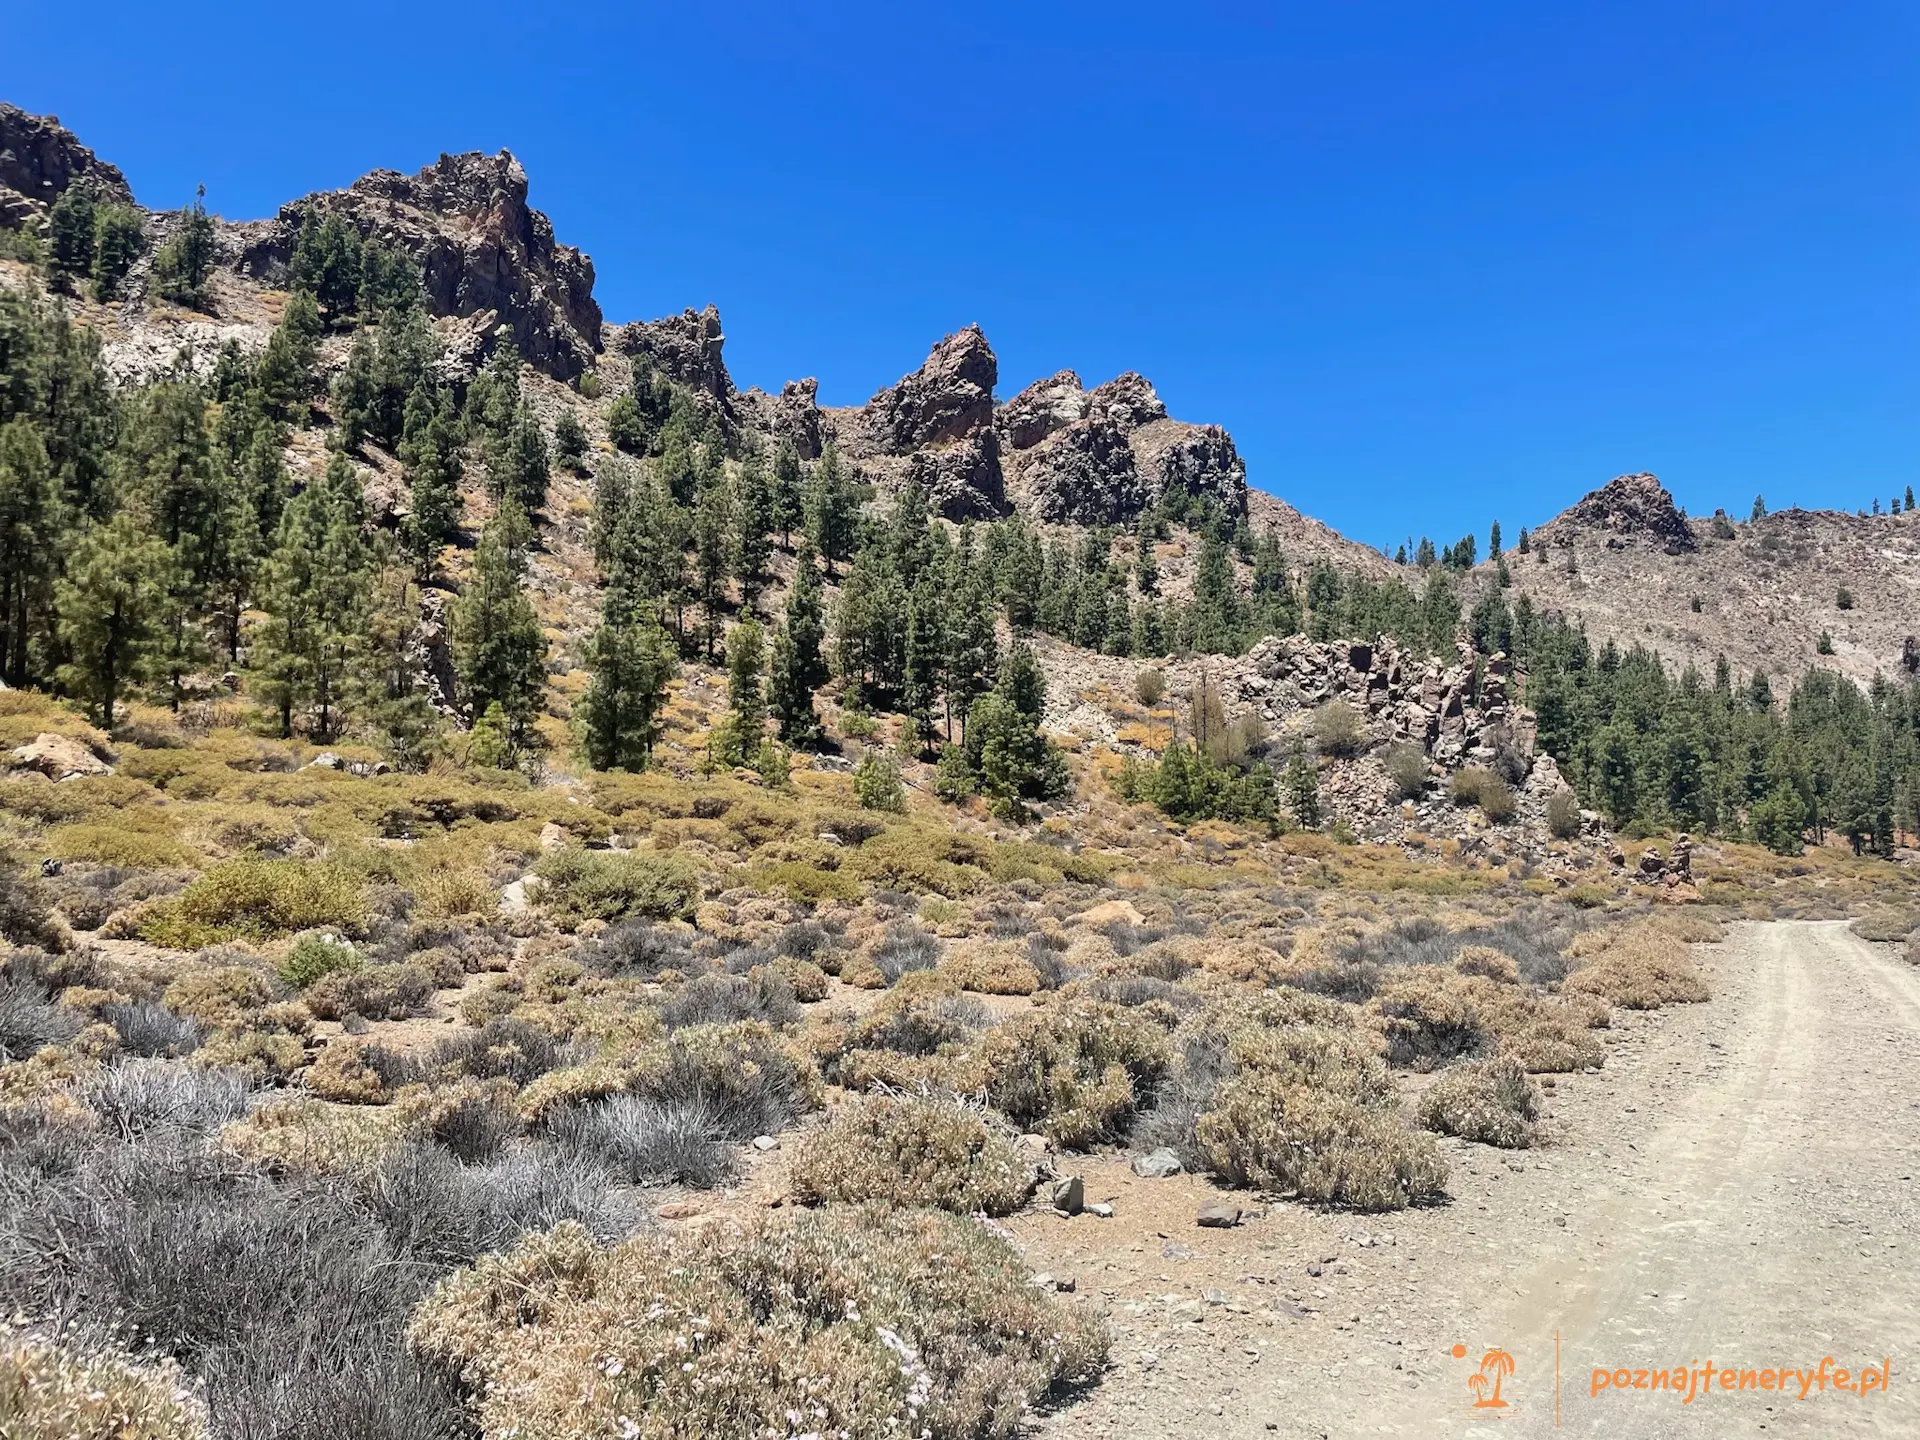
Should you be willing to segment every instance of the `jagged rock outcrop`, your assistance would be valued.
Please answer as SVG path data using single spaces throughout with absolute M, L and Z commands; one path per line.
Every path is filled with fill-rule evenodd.
M 909 475 L 926 487 L 934 511 L 951 520 L 988 519 L 1005 513 L 1005 497 L 999 440 L 993 428 L 985 428 L 959 441 L 916 451 L 909 460 Z
M 1024 389 L 997 412 L 996 421 L 1007 445 L 1016 450 L 1030 449 L 1058 430 L 1084 418 L 1088 411 L 1088 399 L 1078 373 L 1063 369 L 1047 379 L 1035 382 Z
M 1245 467 L 1227 433 L 1216 426 L 1197 426 L 1169 419 L 1165 405 L 1145 377 L 1131 371 L 1086 392 L 1074 372 L 1063 371 L 1024 390 L 998 412 L 997 422 L 1012 454 L 1009 467 L 1014 484 L 1044 521 L 1088 524 L 1123 524 L 1171 490 L 1211 499 L 1235 515 L 1244 513 L 1247 504 Z
M 626 325 L 617 331 L 620 351 L 646 363 L 669 379 L 689 387 L 728 408 L 736 392 L 723 358 L 724 333 L 718 308 L 710 304 L 698 313 L 690 307 L 678 315 Z
M 1022 468 L 1031 502 L 1039 518 L 1050 523 L 1108 524 L 1136 515 L 1149 503 L 1126 432 L 1107 418 L 1080 420 L 1059 430 L 1028 452 Z
M 1637 538 L 1652 540 L 1671 555 L 1696 552 L 1698 545 L 1672 497 L 1652 473 L 1621 475 L 1584 497 L 1560 516 L 1558 524 L 1570 523 L 1580 529 L 1607 533 L 1609 546 L 1617 549 Z
M 600 348 L 601 311 L 593 296 L 594 271 L 591 260 L 575 248 L 557 243 L 549 217 L 527 205 L 527 174 L 509 151 L 447 155 L 412 176 L 389 170 L 372 171 L 344 190 L 309 195 L 283 206 L 275 220 L 244 226 L 238 265 L 243 273 L 258 279 L 284 274 L 306 218 L 337 213 L 364 233 L 401 248 L 421 264 L 430 310 L 438 316 L 487 317 L 507 326 L 526 360 L 559 379 L 571 379 L 587 366 Z
M 939 342 L 919 369 L 875 394 L 861 413 L 870 445 L 884 453 L 904 456 L 921 447 L 968 438 L 992 426 L 993 394 L 997 378 L 997 359 L 979 326 L 971 325 Z
M 0 103 L 0 226 L 13 228 L 43 216 L 64 190 L 82 179 L 94 187 L 100 198 L 130 204 L 134 197 L 120 169 L 100 159 L 53 116 L 37 116 L 10 104 Z
M 736 408 L 743 412 L 744 422 L 751 428 L 793 445 L 800 459 L 806 461 L 817 459 L 823 451 L 826 434 L 824 418 L 818 402 L 819 381 L 810 377 L 785 383 L 776 397 L 755 388 L 736 396 Z

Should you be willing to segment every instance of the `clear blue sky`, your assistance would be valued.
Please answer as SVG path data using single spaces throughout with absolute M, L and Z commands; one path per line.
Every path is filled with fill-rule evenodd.
M 1094 382 L 1133 367 L 1153 379 L 1177 416 L 1229 426 L 1257 483 L 1368 543 L 1535 523 L 1617 472 L 1655 470 L 1693 513 L 1768 503 L 1859 507 L 1920 479 L 1916 177 L 1920 175 L 1920 10 L 1889 0 L 1474 0 L 1325 0 L 1281 4 L 661 5 L 265 6 L 0 3 L 0 97 L 58 115 L 127 173 L 144 204 L 177 204 L 204 180 L 214 209 L 239 219 L 382 165 L 411 170 L 446 150 L 512 148 L 561 237 L 592 254 L 609 319 L 643 318 L 713 301 L 726 319 L 728 363 L 742 386 L 816 374 L 828 403 L 856 403 L 916 364 L 939 335 L 978 320 L 1000 354 L 1003 396 L 1063 366 Z

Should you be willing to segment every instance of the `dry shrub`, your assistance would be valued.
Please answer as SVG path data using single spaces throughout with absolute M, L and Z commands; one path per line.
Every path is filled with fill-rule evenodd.
M 792 1165 L 793 1194 L 804 1204 L 878 1201 L 890 1204 L 1001 1216 L 1022 1207 L 1032 1190 L 1034 1171 L 1003 1126 L 950 1095 L 880 1095 L 854 1099 L 836 1109 L 826 1125 L 805 1138 Z
M 1884 943 L 1896 943 L 1905 939 L 1920 926 L 1920 913 L 1909 910 L 1884 910 L 1874 914 L 1857 918 L 1851 924 L 1852 933 L 1868 941 Z
M 276 1170 L 304 1170 L 322 1173 L 364 1173 L 375 1167 L 403 1139 L 396 1111 L 328 1103 L 308 1094 L 295 1094 L 263 1103 L 245 1118 L 226 1125 L 220 1133 L 221 1148 L 241 1160 Z
M 434 869 L 413 886 L 420 916 L 431 919 L 444 919 L 472 915 L 494 915 L 498 907 L 498 895 L 482 871 L 469 868 Z
M 505 1078 L 480 1081 L 464 1077 L 451 1084 L 432 1087 L 411 1085 L 399 1094 L 395 1108 L 406 1131 L 429 1138 L 449 1151 L 456 1159 L 468 1164 L 490 1160 L 523 1128 L 515 1107 L 515 1086 Z
M 929 1440 L 1010 1440 L 1021 1432 L 1029 1406 L 1055 1390 L 1090 1379 L 1104 1366 L 1109 1341 L 1094 1313 L 1037 1291 L 1015 1251 L 975 1222 L 934 1211 L 840 1209 L 772 1214 L 674 1236 L 649 1231 L 608 1250 L 573 1223 L 530 1238 L 444 1281 L 416 1313 L 409 1334 L 416 1351 L 472 1394 L 483 1440 L 558 1440 L 589 1433 L 655 1440 L 701 1435 L 923 1435 Z
M 815 1003 L 824 1000 L 829 990 L 829 978 L 825 970 L 813 961 L 780 954 L 771 963 L 769 968 L 787 982 L 796 1001 L 803 1004 Z
M 547 855 L 533 869 L 540 882 L 537 903 L 568 930 L 589 919 L 612 921 L 634 916 L 658 919 L 683 919 L 689 917 L 700 894 L 700 879 L 689 864 L 676 856 L 650 853 L 599 851 L 573 846 Z
M 163 1002 L 168 1010 L 211 1028 L 229 1028 L 244 1025 L 272 999 L 272 988 L 266 976 L 259 971 L 240 966 L 223 966 L 186 974 L 173 981 L 164 993 Z
M 1641 1010 L 1657 1009 L 1668 1004 L 1705 1002 L 1709 997 L 1709 988 L 1686 952 L 1685 944 L 1656 926 L 1639 925 L 1614 935 L 1609 943 L 1585 960 L 1565 984 L 1568 991 L 1595 995 L 1613 1006 Z
M 1417 799 L 1424 791 L 1427 783 L 1429 768 L 1424 748 L 1417 744 L 1402 742 L 1388 747 L 1384 762 L 1385 768 L 1399 798 L 1406 800 Z
M 1151 1103 L 1154 1091 L 1172 1063 L 1172 1048 L 1165 1028 L 1139 1012 L 1103 1002 L 1071 1002 L 1011 1020 L 989 1032 L 979 1047 L 989 1101 L 1022 1128 L 1039 1130 L 1061 1146 L 1078 1149 L 1122 1137 L 1137 1110 Z
M 1513 958 L 1501 951 L 1482 945 L 1467 945 L 1455 956 L 1454 967 L 1462 975 L 1477 976 L 1503 984 L 1518 984 L 1521 980 L 1519 965 Z
M 1665 910 L 1650 919 L 1647 924 L 1686 944 L 1717 943 L 1727 938 L 1724 927 L 1707 915 L 1685 909 Z
M 1549 797 L 1546 808 L 1546 819 L 1549 832 L 1555 839 L 1570 840 L 1577 838 L 1581 832 L 1582 822 L 1577 798 L 1570 789 L 1557 790 Z
M 349 1037 L 340 1037 L 328 1044 L 306 1072 L 307 1089 L 322 1099 L 342 1104 L 363 1105 L 383 1104 L 393 1098 L 386 1077 L 375 1063 L 374 1047 L 366 1042 Z
M 1323 704 L 1313 712 L 1312 721 L 1315 742 L 1321 754 L 1344 758 L 1357 754 L 1367 739 L 1364 718 L 1351 704 L 1334 699 Z
M 1012 942 L 965 943 L 955 947 L 939 963 L 938 970 L 950 977 L 963 990 L 996 995 L 1030 995 L 1042 987 L 1039 973 L 1029 959 L 1024 946 Z
M 207 1433 L 204 1413 L 192 1398 L 186 1379 L 170 1361 L 157 1368 L 141 1367 L 117 1355 L 81 1355 L 9 1326 L 0 1329 L 0 1435 L 9 1440 L 199 1440 Z
M 249 1029 L 218 1032 L 194 1054 L 193 1063 L 211 1068 L 229 1068 L 245 1072 L 251 1083 L 260 1084 L 287 1080 L 307 1063 L 307 1053 L 300 1036 L 283 1031 Z
M 1446 1167 L 1429 1138 L 1408 1131 L 1390 1106 L 1365 1104 L 1344 1095 L 1290 1081 L 1284 1074 L 1254 1070 L 1235 1075 L 1222 1086 L 1214 1107 L 1197 1120 L 1197 1138 L 1212 1170 L 1229 1184 L 1293 1193 L 1308 1201 L 1371 1211 L 1395 1209 L 1439 1198 L 1445 1185 Z
M 1490 1036 L 1478 1003 L 1494 982 L 1460 974 L 1439 965 L 1410 966 L 1384 980 L 1368 1007 L 1386 1041 L 1389 1059 L 1395 1064 L 1424 1069 L 1464 1055 L 1478 1054 L 1488 1047 Z
M 316 1018 L 339 1021 L 352 1014 L 374 1020 L 401 1020 L 422 1012 L 435 990 L 434 976 L 417 964 L 374 966 L 363 970 L 336 970 L 308 989 L 303 999 Z
M 1519 1062 L 1510 1056 L 1458 1065 L 1446 1070 L 1423 1095 L 1419 1110 L 1420 1124 L 1434 1131 L 1501 1148 L 1526 1148 L 1532 1144 L 1542 1105 L 1540 1093 Z

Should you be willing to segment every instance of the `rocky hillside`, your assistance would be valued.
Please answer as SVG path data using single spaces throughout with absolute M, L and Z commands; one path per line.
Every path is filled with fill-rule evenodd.
M 1910 673 L 1920 658 L 1913 638 L 1920 629 L 1920 515 L 1861 516 L 1832 511 L 1785 510 L 1750 521 L 1685 517 L 1654 475 L 1620 476 L 1530 533 L 1530 554 L 1505 556 L 1515 588 L 1541 606 L 1582 620 L 1595 638 L 1648 645 L 1678 664 L 1692 662 L 1710 674 L 1716 656 L 1724 654 L 1738 674 L 1759 670 L 1792 678 L 1812 664 L 1829 666 L 1864 684 L 1878 674 Z M 1478 568 L 1484 582 L 1493 572 L 1489 561 Z
M 549 418 L 571 406 L 604 448 L 606 397 L 620 391 L 635 360 L 694 392 L 732 438 L 786 439 L 809 461 L 830 445 L 881 495 L 914 478 L 949 520 L 1021 514 L 1045 530 L 1127 523 L 1171 491 L 1213 503 L 1274 535 L 1296 571 L 1323 560 L 1375 580 L 1395 572 L 1392 563 L 1250 484 L 1245 463 L 1226 429 L 1173 418 L 1147 378 L 1132 371 L 1091 386 L 1064 369 L 1006 397 L 989 337 L 972 325 L 938 341 L 920 366 L 857 407 L 821 407 L 817 379 L 794 379 L 774 394 L 737 388 L 726 366 L 722 317 L 713 306 L 655 320 L 607 325 L 593 296 L 593 261 L 557 239 L 549 218 L 528 204 L 528 178 L 512 154 L 443 156 L 414 175 L 377 170 L 344 189 L 290 200 L 273 219 L 220 223 L 209 313 L 185 311 L 148 298 L 142 259 L 114 305 L 72 302 L 106 336 L 109 367 L 124 380 L 170 367 L 184 348 L 203 372 L 228 340 L 258 349 L 277 320 L 294 239 L 308 216 L 337 216 L 420 263 L 451 379 L 469 377 L 505 333 L 535 368 L 564 383 L 594 371 L 598 386 L 555 385 L 540 398 Z M 1920 625 L 1920 518 L 1787 510 L 1750 523 L 1685 517 L 1652 475 L 1620 476 L 1533 531 L 1529 555 L 1505 557 L 1517 592 L 1583 623 L 1596 638 L 1650 644 L 1675 661 L 1709 666 L 1723 652 L 1737 669 L 1796 675 L 1808 664 L 1828 664 L 1861 682 L 1920 658 L 1909 638 Z M 0 225 L 38 221 L 67 186 L 85 182 L 104 199 L 131 200 L 125 177 L 54 120 L 0 105 Z M 1178 542 L 1162 557 L 1165 588 L 1180 594 L 1190 575 Z M 147 212 L 156 245 L 177 221 L 170 212 Z M 333 346 L 323 363 L 343 364 L 344 346 Z M 1493 579 L 1491 561 L 1477 569 L 1482 586 Z

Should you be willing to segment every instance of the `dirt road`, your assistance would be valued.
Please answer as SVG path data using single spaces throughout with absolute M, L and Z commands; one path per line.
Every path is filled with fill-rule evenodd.
M 1738 926 L 1727 943 L 1698 952 L 1714 981 L 1713 1003 L 1624 1019 L 1610 1038 L 1609 1064 L 1597 1075 L 1562 1078 L 1553 1105 L 1551 1143 L 1520 1155 L 1450 1144 L 1452 1205 L 1383 1218 L 1326 1216 L 1285 1205 L 1234 1232 L 1195 1231 L 1192 1206 L 1208 1197 L 1201 1180 L 1137 1181 L 1121 1165 L 1089 1172 L 1087 1190 L 1135 1213 L 1103 1249 L 1085 1221 L 1034 1219 L 1021 1236 L 1036 1267 L 1074 1270 L 1083 1291 L 1104 1294 L 1115 1316 L 1117 1371 L 1084 1402 L 1043 1422 L 1044 1436 L 1474 1436 L 1920 1436 L 1920 974 L 1831 923 Z M 1891 1362 L 1888 1389 L 1859 1394 L 1859 1371 Z M 1681 1372 L 1679 1393 L 1654 1388 L 1654 1372 Z

